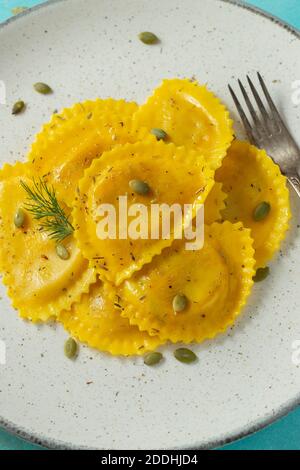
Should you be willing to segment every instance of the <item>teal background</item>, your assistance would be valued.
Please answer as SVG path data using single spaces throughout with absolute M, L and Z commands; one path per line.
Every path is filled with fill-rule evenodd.
M 222 448 L 227 450 L 241 450 L 245 449 L 254 450 L 270 450 L 274 449 L 285 450 L 300 450 L 300 407 L 287 416 L 269 427 L 250 436 Z M 279 17 L 294 26 L 300 29 L 300 0 L 248 0 L 248 3 L 261 8 Z M 0 450 L 38 450 L 42 447 L 35 446 L 15 437 L 0 429 Z M 37 0 L 0 0 L 0 21 L 4 21 L 12 15 L 11 9 L 18 6 L 24 6 L 31 7 L 45 1 Z

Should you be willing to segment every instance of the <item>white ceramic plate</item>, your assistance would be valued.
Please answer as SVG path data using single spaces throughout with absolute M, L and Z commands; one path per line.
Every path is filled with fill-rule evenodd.
M 292 342 L 300 338 L 300 238 L 297 224 L 300 220 L 300 203 L 292 197 L 294 220 L 287 241 L 271 267 L 271 276 L 255 288 L 247 308 L 234 328 L 219 339 L 193 347 L 200 357 L 197 364 L 186 366 L 176 362 L 172 355 L 173 346 L 164 349 L 166 360 L 162 366 L 154 369 L 144 367 L 141 359 L 118 359 L 82 347 L 77 362 L 72 362 L 64 358 L 63 345 L 66 335 L 60 326 L 33 326 L 18 319 L 1 286 L 0 339 L 6 343 L 7 352 L 6 365 L 0 365 L 0 408 L 1 424 L 20 435 L 50 447 L 129 448 L 188 448 L 213 447 L 259 428 L 285 413 L 297 404 L 300 396 L 300 371 L 292 362 Z M 300 109 L 291 103 L 292 82 L 300 78 L 300 42 L 297 34 L 258 12 L 222 0 L 62 0 L 49 3 L 4 24 L 0 30 L 0 78 L 7 86 L 7 105 L 0 105 L 0 120 L 1 164 L 23 158 L 35 134 L 55 109 L 89 98 L 110 96 L 143 102 L 152 89 L 165 77 L 195 77 L 206 83 L 234 110 L 226 85 L 236 79 L 260 70 L 265 77 L 295 136 L 299 139 Z M 137 34 L 143 30 L 154 31 L 162 40 L 161 46 L 148 48 L 137 40 Z M 35 81 L 48 82 L 56 92 L 47 97 L 36 94 L 31 88 Z M 16 118 L 11 116 L 11 104 L 21 98 L 29 103 L 26 113 Z M 241 135 L 241 127 L 237 124 L 237 132 Z

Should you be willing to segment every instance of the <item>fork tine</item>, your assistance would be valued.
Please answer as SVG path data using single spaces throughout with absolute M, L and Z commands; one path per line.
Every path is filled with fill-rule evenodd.
M 244 98 L 247 106 L 249 110 L 255 124 L 259 124 L 259 120 L 255 110 L 243 85 L 239 79 L 238 78 L 238 82 Z
M 258 78 L 263 91 L 270 108 L 272 112 L 273 117 L 275 118 L 276 122 L 280 128 L 281 129 L 282 127 L 285 128 L 285 125 L 270 95 L 263 79 L 260 73 L 258 72 L 257 71 Z
M 267 111 L 260 97 L 249 76 L 247 74 L 247 79 L 252 92 L 257 104 L 260 111 L 265 121 L 267 121 L 269 120 L 269 116 Z
M 252 128 L 248 119 L 238 99 L 231 86 L 229 84 L 228 87 L 232 97 L 235 104 L 244 126 L 249 139 L 252 143 L 254 140 L 253 134 L 252 132 Z

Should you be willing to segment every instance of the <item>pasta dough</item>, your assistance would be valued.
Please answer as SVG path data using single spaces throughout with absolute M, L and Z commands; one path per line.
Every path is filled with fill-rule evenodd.
M 111 285 L 97 281 L 97 283 L 91 286 L 91 291 L 87 294 L 83 295 L 81 301 L 75 304 L 70 311 L 63 311 L 59 318 L 68 332 L 74 337 L 94 348 L 99 350 L 108 352 L 114 355 L 141 355 L 158 347 L 162 342 L 158 336 L 150 336 L 146 332 L 142 332 L 135 326 L 130 326 L 129 322 L 126 318 L 122 318 L 120 314 L 120 299 L 117 289 Z
M 136 128 L 145 126 L 150 130 L 154 128 L 161 128 L 167 133 L 169 140 L 176 145 L 194 149 L 205 156 L 210 166 L 215 170 L 220 166 L 233 137 L 232 122 L 226 109 L 214 95 L 204 86 L 186 79 L 164 80 L 161 86 L 157 88 L 145 104 L 138 109 L 133 118 Z
M 256 268 L 263 267 L 272 257 L 279 248 L 288 228 L 288 222 L 291 216 L 290 211 L 289 194 L 286 184 L 286 179 L 281 173 L 279 168 L 263 150 L 258 149 L 246 142 L 235 141 L 230 148 L 221 168 L 216 172 L 216 180 L 223 184 L 223 189 L 227 194 L 226 207 L 222 212 L 223 218 L 233 222 L 242 221 L 245 227 L 250 228 L 254 243 L 256 263 Z M 256 207 L 263 202 L 270 203 L 271 211 L 265 219 L 258 221 L 254 221 L 253 214 Z
M 125 282 L 120 295 L 124 303 L 124 309 L 122 315 L 129 319 L 130 323 L 151 334 L 158 334 L 162 339 L 174 342 L 181 341 L 187 343 L 194 341 L 200 342 L 213 337 L 224 330 L 236 320 L 250 293 L 253 282 L 254 264 L 252 242 L 249 229 L 244 229 L 241 223 L 233 224 L 225 221 L 223 224 L 215 223 L 206 228 L 204 247 L 198 251 L 185 251 L 181 242 L 177 241 L 169 248 L 165 249 L 159 257 L 155 257 L 152 262 Z M 180 293 L 185 295 L 188 300 L 188 305 L 186 309 L 179 313 L 174 312 L 172 304 L 173 297 Z
M 30 214 L 26 213 L 24 228 L 16 228 L 14 224 L 14 217 L 18 209 L 24 205 L 26 198 L 26 194 L 20 184 L 21 180 L 30 184 L 28 173 L 28 165 L 18 163 L 14 166 L 5 165 L 0 174 L 0 237 L 2 248 L 0 252 L 0 269 L 3 274 L 3 280 L 8 289 L 8 293 L 14 306 L 19 312 L 22 317 L 34 321 L 46 321 L 51 318 L 55 318 L 62 309 L 68 309 L 75 301 L 79 300 L 83 292 L 87 292 L 91 283 L 95 281 L 95 272 L 93 268 L 88 266 L 88 261 L 83 258 L 75 243 L 74 238 L 70 237 L 65 243 L 71 257 L 67 260 L 62 260 L 56 254 L 54 241 L 50 239 L 46 233 L 40 230 L 38 222 L 32 219 Z
M 195 152 L 160 142 L 150 141 L 124 145 L 102 155 L 100 159 L 94 161 L 79 184 L 79 193 L 75 200 L 73 214 L 76 236 L 80 250 L 91 261 L 91 265 L 96 269 L 102 279 L 106 279 L 118 285 L 148 262 L 166 246 L 170 245 L 172 241 L 170 237 L 165 239 L 155 239 L 151 238 L 149 223 L 145 238 L 133 239 L 124 234 L 125 239 L 120 238 L 119 227 L 120 210 L 118 208 L 117 220 L 112 223 L 116 228 L 116 238 L 101 239 L 98 235 L 97 230 L 99 218 L 98 213 L 100 204 L 108 204 L 115 207 L 120 200 L 120 196 L 127 196 L 128 207 L 135 203 L 143 207 L 150 221 L 149 211 L 152 203 L 172 205 L 174 202 L 182 206 L 189 203 L 193 205 L 203 203 L 213 184 L 211 169 L 207 168 L 205 160 Z M 139 196 L 130 189 L 129 182 L 134 179 L 147 181 L 151 189 L 150 194 L 146 196 Z M 125 229 L 123 224 L 120 229 Z

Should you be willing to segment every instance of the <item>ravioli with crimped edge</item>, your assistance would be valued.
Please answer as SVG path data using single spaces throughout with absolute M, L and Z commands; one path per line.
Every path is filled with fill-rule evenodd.
M 69 121 L 75 118 L 77 119 L 79 115 L 86 117 L 88 120 L 92 118 L 95 113 L 96 116 L 109 114 L 112 116 L 117 115 L 121 117 L 128 117 L 133 115 L 138 110 L 138 104 L 132 101 L 127 101 L 122 99 L 118 100 L 111 98 L 104 99 L 98 98 L 94 100 L 86 100 L 82 102 L 76 103 L 70 107 L 64 108 L 59 112 L 54 113 L 49 123 L 44 125 L 44 129 L 48 128 L 52 130 L 61 126 L 63 126 Z
M 63 200 L 71 206 L 74 198 L 79 179 L 83 176 L 84 170 L 89 167 L 93 159 L 100 157 L 103 152 L 111 149 L 118 145 L 129 142 L 133 143 L 146 137 L 150 133 L 145 129 L 132 129 L 132 116 L 138 105 L 134 103 L 109 99 L 103 100 L 89 101 L 77 104 L 71 108 L 62 110 L 60 114 L 55 114 L 49 123 L 43 126 L 42 130 L 37 136 L 28 155 L 28 159 L 32 167 L 30 171 L 33 175 L 45 178 L 48 183 L 54 185 L 59 198 Z
M 100 159 L 95 160 L 80 182 L 78 193 L 74 201 L 73 217 L 76 237 L 79 247 L 83 254 L 91 263 L 102 279 L 106 279 L 118 285 L 152 259 L 154 255 L 159 254 L 163 247 L 169 246 L 172 242 L 172 238 L 161 239 L 152 239 L 150 232 L 151 228 L 149 222 L 146 237 L 133 240 L 124 233 L 125 240 L 120 235 L 119 228 L 125 229 L 119 225 L 120 208 L 116 206 L 116 237 L 104 239 L 98 237 L 98 210 L 100 205 L 109 204 L 115 206 L 123 195 L 127 197 L 126 203 L 128 207 L 137 204 L 143 205 L 146 209 L 150 222 L 150 210 L 153 203 L 160 204 L 164 203 L 170 207 L 174 203 L 181 205 L 190 204 L 194 207 L 203 203 L 213 185 L 213 172 L 208 166 L 205 158 L 194 151 L 161 142 L 155 142 L 146 141 L 117 147 L 110 152 L 104 153 Z M 145 181 L 150 192 L 145 195 L 137 194 L 130 186 L 131 181 Z M 194 214 L 189 215 L 191 221 Z M 186 217 L 184 223 L 189 223 Z
M 175 241 L 172 246 L 164 250 L 161 255 L 154 258 L 151 263 L 125 281 L 120 293 L 121 303 L 123 307 L 122 315 L 129 319 L 130 323 L 151 334 L 157 334 L 164 340 L 189 343 L 193 341 L 200 342 L 222 332 L 236 320 L 250 293 L 253 282 L 254 268 L 254 258 L 253 241 L 250 235 L 250 230 L 243 227 L 241 223 L 233 224 L 225 222 L 221 223 L 214 223 L 206 228 L 204 246 L 201 250 L 193 251 L 186 251 L 181 241 Z M 179 312 L 174 311 L 173 299 L 178 295 L 184 295 L 187 300 L 186 308 Z
M 134 102 L 130 102 L 123 100 L 116 100 L 111 98 L 105 99 L 99 99 L 93 100 L 87 100 L 82 102 L 76 103 L 70 107 L 64 108 L 59 112 L 54 112 L 51 117 L 50 121 L 43 125 L 41 131 L 37 134 L 29 152 L 28 159 L 31 160 L 35 158 L 35 146 L 39 141 L 41 139 L 53 137 L 56 132 L 59 136 L 61 131 L 66 132 L 67 135 L 72 132 L 73 134 L 74 142 L 80 141 L 80 132 L 85 130 L 84 124 L 88 125 L 88 122 L 94 118 L 98 119 L 102 116 L 111 117 L 112 119 L 117 115 L 122 122 L 122 118 L 127 120 L 132 117 L 134 113 L 138 110 L 138 105 Z M 81 128 L 77 126 L 77 132 L 73 130 L 76 129 L 76 124 L 70 125 L 72 121 L 80 122 L 84 126 Z M 105 123 L 110 127 L 109 126 L 109 122 Z
M 166 79 L 154 92 L 147 102 L 138 109 L 133 118 L 136 127 L 147 127 L 150 131 L 154 128 L 164 129 L 170 141 L 177 145 L 194 149 L 205 156 L 210 165 L 214 170 L 220 166 L 233 137 L 232 121 L 226 108 L 206 87 L 188 79 Z
M 54 242 L 49 238 L 47 233 L 41 231 L 38 222 L 32 218 L 32 215 L 25 211 L 25 221 L 23 227 L 17 228 L 14 223 L 14 218 L 20 207 L 23 207 L 26 201 L 26 193 L 21 185 L 21 181 L 31 184 L 30 176 L 28 172 L 28 164 L 17 163 L 15 166 L 5 165 L 0 173 L 0 239 L 2 247 L 0 251 L 0 270 L 3 274 L 3 280 L 8 289 L 8 294 L 12 301 L 13 306 L 17 309 L 22 317 L 34 321 L 46 321 L 51 318 L 55 318 L 62 309 L 69 309 L 74 302 L 79 300 L 83 292 L 87 292 L 91 283 L 95 281 L 96 275 L 94 270 L 83 257 L 76 245 L 74 238 L 70 237 L 64 242 L 71 256 L 66 260 L 60 259 L 57 255 Z
M 71 335 L 81 341 L 98 350 L 108 352 L 114 355 L 141 355 L 149 351 L 156 349 L 162 342 L 158 335 L 154 335 L 150 336 L 147 332 L 142 332 L 135 326 L 131 326 L 128 320 L 120 315 L 121 310 L 120 301 L 117 288 L 110 284 L 98 280 L 96 284 L 92 285 L 89 293 L 82 296 L 81 301 L 74 304 L 70 311 L 64 311 L 59 315 L 59 320 Z
M 279 248 L 281 242 L 285 237 L 291 215 L 290 211 L 289 192 L 286 185 L 286 179 L 281 173 L 280 169 L 267 154 L 264 150 L 260 150 L 246 142 L 234 141 L 227 154 L 220 169 L 216 172 L 216 180 L 222 183 L 223 189 L 227 194 L 225 202 L 226 207 L 222 212 L 223 218 L 233 222 L 242 221 L 245 227 L 250 228 L 254 241 L 256 268 L 263 267 L 273 256 Z M 267 210 L 258 217 L 260 208 L 266 206 Z

